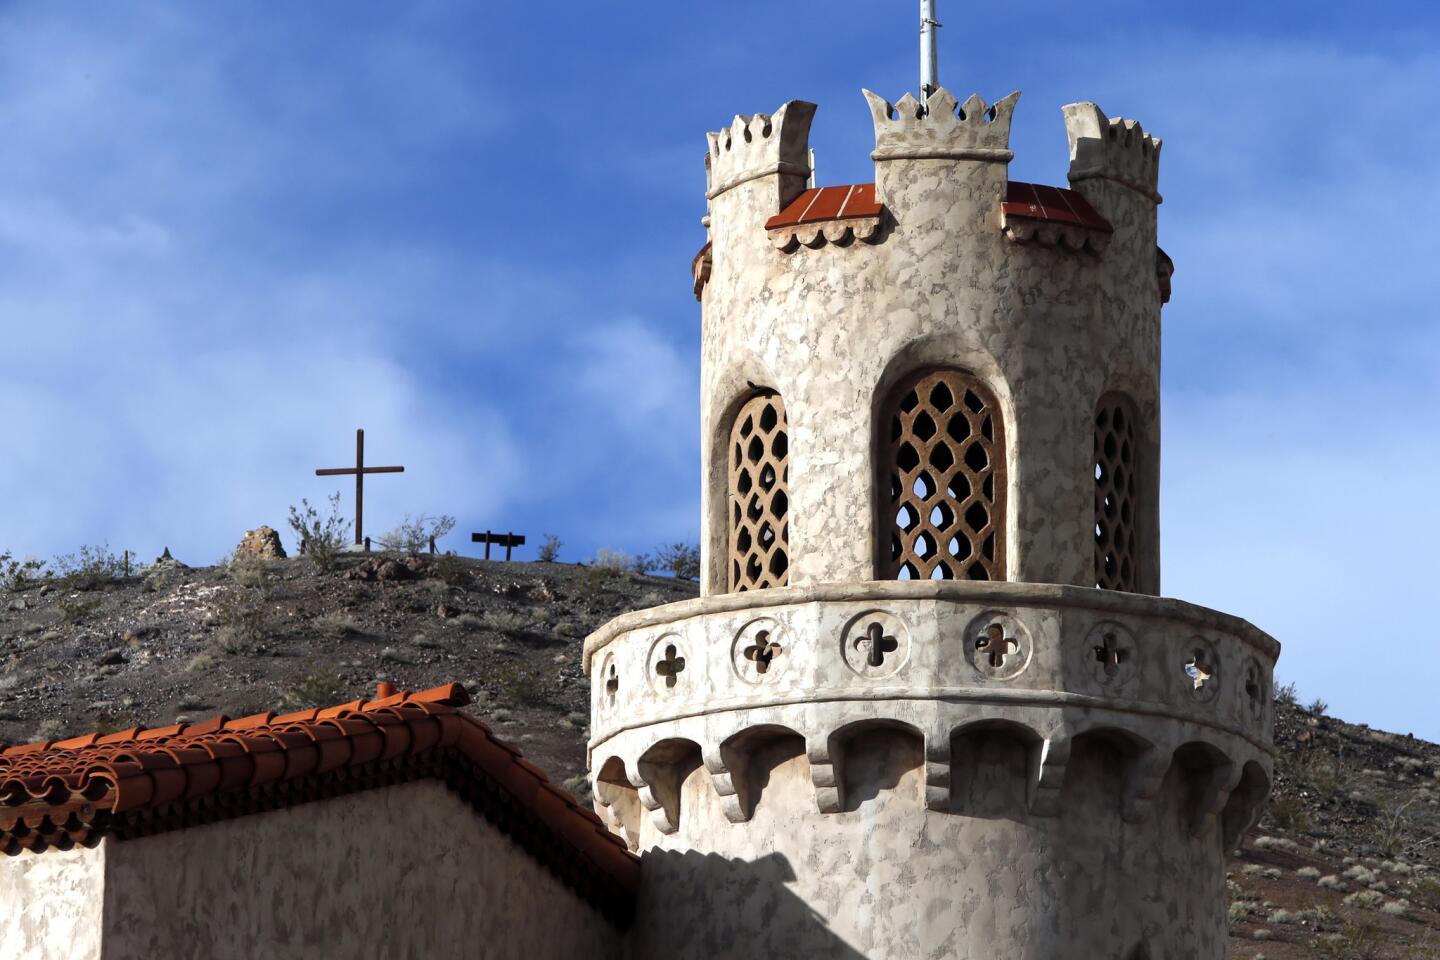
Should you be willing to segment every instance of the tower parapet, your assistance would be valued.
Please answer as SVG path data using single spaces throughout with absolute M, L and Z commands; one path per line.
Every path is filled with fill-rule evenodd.
M 1159 162 L 1163 140 L 1144 131 L 1138 121 L 1109 117 L 1093 101 L 1066 105 L 1063 110 L 1070 151 L 1069 181 L 1074 185 L 1093 179 L 1106 179 L 1125 186 L 1158 204 L 1162 199 L 1158 191 Z
M 1007 163 L 1014 157 L 1008 145 L 1014 107 L 1020 96 L 1018 91 L 989 106 L 977 93 L 961 104 L 953 93 L 942 87 L 933 92 L 923 103 L 908 93 L 895 104 L 868 90 L 863 91 L 871 109 L 875 127 L 876 147 L 871 157 L 876 161 L 918 159 L 981 160 Z

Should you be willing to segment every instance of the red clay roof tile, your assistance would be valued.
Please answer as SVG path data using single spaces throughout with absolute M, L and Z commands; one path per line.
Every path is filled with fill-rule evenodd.
M 1072 190 L 1015 181 L 1009 181 L 1006 196 L 1001 209 L 1007 218 L 1021 218 L 1077 226 L 1106 233 L 1112 233 L 1114 227 L 1099 214 L 1082 194 Z
M 219 717 L 197 722 L 0 749 L 0 848 L 9 854 L 98 843 L 105 835 L 123 839 L 423 777 L 441 778 L 577 891 L 619 922 L 628 917 L 638 880 L 639 860 L 599 820 L 484 724 L 458 709 L 469 702 L 462 685 L 450 684 L 414 694 L 381 687 L 379 699 L 281 715 L 264 713 L 236 720 Z M 489 782 L 489 791 L 464 785 L 476 781 Z M 496 797 L 494 786 L 510 796 L 509 802 Z M 286 784 L 281 792 L 269 792 L 271 784 Z

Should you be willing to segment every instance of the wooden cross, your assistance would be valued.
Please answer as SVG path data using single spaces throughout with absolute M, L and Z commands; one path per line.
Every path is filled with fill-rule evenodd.
M 473 542 L 485 544 L 485 559 L 490 560 L 490 548 L 492 544 L 505 547 L 506 551 L 505 561 L 510 562 L 513 548 L 524 545 L 526 541 L 524 536 L 511 533 L 501 534 L 496 534 L 486 530 L 484 534 L 472 533 L 471 538 Z
M 355 544 L 360 545 L 363 541 L 363 479 L 366 474 L 397 473 L 404 472 L 404 466 L 364 467 L 364 429 L 356 429 L 357 438 L 356 467 L 350 468 L 316 469 L 316 476 L 331 476 L 354 475 L 356 479 L 355 512 Z
M 766 674 L 774 658 L 781 654 L 782 648 L 780 644 L 771 641 L 771 632 L 767 630 L 761 630 L 756 635 L 755 642 L 743 651 L 744 658 L 755 664 L 756 671 L 760 674 Z
M 976 641 L 976 649 L 987 652 L 990 666 L 996 669 L 1003 667 L 1007 656 L 1018 649 L 1019 645 L 1015 639 L 1006 637 L 1004 628 L 999 623 L 993 623 L 985 629 L 985 635 Z
M 666 686 L 672 688 L 677 685 L 679 673 L 685 669 L 685 658 L 678 655 L 677 647 L 673 644 L 666 647 L 664 658 L 656 662 L 655 669 L 657 675 L 664 677 Z
M 866 636 L 858 641 L 857 645 L 865 648 L 867 664 L 871 667 L 879 667 L 883 665 L 885 654 L 898 650 L 898 641 L 894 636 L 886 635 L 883 625 L 878 622 L 873 622 L 867 627 Z
M 1109 676 L 1114 676 L 1118 671 L 1123 661 L 1128 658 L 1128 652 L 1120 647 L 1114 634 L 1106 632 L 1103 637 L 1103 643 L 1095 647 L 1093 651 L 1098 662 L 1104 665 L 1105 673 Z

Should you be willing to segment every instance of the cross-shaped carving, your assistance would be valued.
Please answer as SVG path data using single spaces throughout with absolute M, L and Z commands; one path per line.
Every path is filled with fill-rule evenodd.
M 677 647 L 672 644 L 665 647 L 665 657 L 655 663 L 655 670 L 658 675 L 665 678 L 665 684 L 667 688 L 674 688 L 678 681 L 678 676 L 685 668 L 685 658 L 678 655 Z
M 1122 663 L 1129 658 L 1130 653 L 1121 647 L 1115 634 L 1107 631 L 1102 638 L 1102 643 L 1093 648 L 1096 660 L 1104 666 L 1104 670 L 1107 676 L 1114 676 L 1119 670 Z
M 856 646 L 864 650 L 866 655 L 866 663 L 873 668 L 883 666 L 885 654 L 897 651 L 899 644 L 897 638 L 892 635 L 887 635 L 882 624 L 878 622 L 872 622 L 867 628 L 865 636 L 856 641 Z
M 1006 631 L 1000 623 L 992 623 L 985 630 L 983 636 L 976 640 L 976 650 L 986 652 L 991 667 L 997 669 L 1002 668 L 1007 657 L 1018 650 L 1019 642 L 1015 638 L 1006 636 Z
M 1197 649 L 1193 651 L 1185 666 L 1185 671 L 1192 681 L 1195 690 L 1201 690 L 1213 676 L 1214 668 L 1205 651 Z
M 782 653 L 781 644 L 771 641 L 771 632 L 767 630 L 759 630 L 753 644 L 743 650 L 745 659 L 755 664 L 756 671 L 760 674 L 766 674 L 774 659 Z
M 1253 707 L 1260 707 L 1262 699 L 1262 686 L 1258 668 L 1252 664 L 1248 669 L 1245 687 L 1248 697 Z
M 615 665 L 612 661 L 608 668 L 608 676 L 605 682 L 605 686 L 610 699 L 613 701 L 618 693 L 619 683 L 617 670 Z

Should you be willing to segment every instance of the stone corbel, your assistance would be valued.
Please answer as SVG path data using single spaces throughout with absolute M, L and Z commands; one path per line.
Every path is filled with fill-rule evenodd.
M 1200 801 L 1194 811 L 1191 826 L 1191 836 L 1197 838 L 1205 835 L 1215 826 L 1218 816 L 1225 807 L 1232 792 L 1240 783 L 1243 772 L 1241 765 L 1231 762 L 1216 765 L 1209 773 Z
M 1153 809 L 1153 805 L 1171 763 L 1172 752 L 1151 746 L 1133 759 L 1127 772 L 1122 801 L 1121 816 L 1126 823 L 1141 823 L 1148 819 Z
M 702 757 L 705 767 L 711 778 L 714 789 L 720 800 L 722 810 L 727 820 L 732 823 L 744 823 L 750 819 L 748 798 L 741 796 L 740 785 L 736 781 L 717 747 L 707 747 L 702 750 Z
M 1035 748 L 1036 754 L 1028 797 L 1028 806 L 1032 815 L 1049 818 L 1059 816 L 1061 793 L 1072 748 L 1071 739 L 1063 737 L 1051 737 Z
M 821 814 L 837 813 L 841 812 L 841 799 L 838 772 L 833 764 L 828 742 L 824 737 L 807 740 L 807 758 L 809 762 L 817 807 Z

